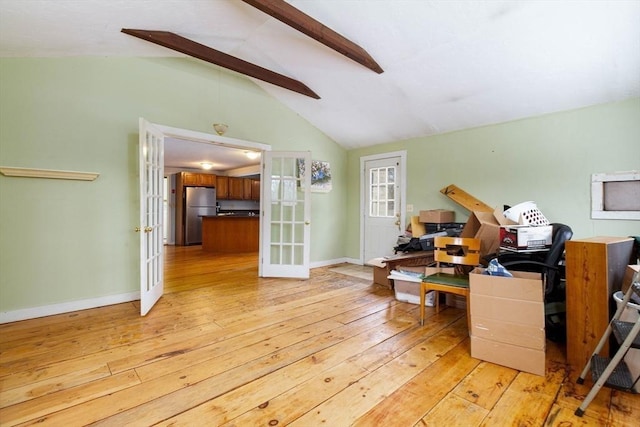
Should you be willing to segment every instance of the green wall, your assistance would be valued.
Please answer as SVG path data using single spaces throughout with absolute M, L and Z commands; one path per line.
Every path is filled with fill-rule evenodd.
M 419 209 L 448 208 L 456 211 L 457 221 L 465 222 L 468 212 L 438 192 L 447 184 L 455 184 L 492 206 L 534 200 L 550 221 L 569 223 L 577 237 L 640 234 L 640 221 L 590 220 L 590 174 L 640 169 L 640 98 L 485 127 L 347 151 L 243 77 L 189 58 L 0 58 L 0 165 L 8 166 L 100 172 L 99 178 L 94 182 L 0 177 L 0 313 L 138 291 L 138 236 L 132 231 L 138 222 L 137 156 L 138 116 L 163 125 L 208 132 L 215 121 L 229 124 L 227 136 L 270 144 L 274 150 L 311 150 L 314 159 L 331 162 L 333 191 L 312 194 L 312 263 L 359 257 L 359 157 L 397 150 L 407 150 L 407 203 Z
M 92 182 L 29 178 L 11 178 L 0 175 L 0 313 L 9 311 L 132 292 L 139 290 L 139 236 L 132 231 L 139 221 L 137 173 L 138 118 L 142 117 L 154 123 L 211 133 L 214 121 L 230 125 L 226 136 L 270 144 L 274 150 L 310 150 L 314 159 L 331 162 L 334 189 L 329 193 L 313 193 L 312 198 L 312 263 L 344 257 L 343 237 L 346 227 L 344 207 L 346 203 L 346 151 L 295 113 L 276 101 L 248 79 L 195 60 L 179 58 L 2 58 L 0 62 L 0 165 L 5 166 L 99 172 L 99 178 Z
M 348 151 L 348 205 L 347 256 L 358 259 L 360 254 L 359 239 L 359 159 L 363 156 L 401 150 L 407 150 L 407 204 L 413 204 L 416 216 L 418 210 L 443 208 L 455 211 L 457 222 L 466 222 L 469 212 L 439 192 L 445 185 L 454 184 L 491 206 L 513 205 L 533 199 L 549 221 L 569 224 L 574 231 L 574 239 L 600 235 L 624 236 L 640 234 L 640 221 L 610 220 L 591 220 L 590 215 L 591 192 L 590 183 L 592 173 L 640 170 L 640 99 L 634 98 L 626 101 L 558 113 L 501 124 Z

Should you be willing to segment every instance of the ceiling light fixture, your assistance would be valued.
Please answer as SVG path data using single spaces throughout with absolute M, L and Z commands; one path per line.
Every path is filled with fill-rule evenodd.
M 228 125 L 224 124 L 216 123 L 212 125 L 217 134 L 221 136 L 227 131 L 228 127 Z
M 260 153 L 252 151 L 245 151 L 245 155 L 250 159 L 252 160 L 257 159 L 260 155 Z
M 213 168 L 213 164 L 209 162 L 201 162 L 200 164 L 203 170 L 209 170 Z

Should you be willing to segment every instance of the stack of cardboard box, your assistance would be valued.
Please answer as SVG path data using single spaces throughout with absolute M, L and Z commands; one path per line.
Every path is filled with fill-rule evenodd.
M 540 273 L 512 272 L 514 277 L 502 277 L 483 274 L 485 270 L 477 267 L 470 275 L 471 356 L 476 358 L 538 375 L 545 375 L 545 351 L 546 347 L 545 334 L 544 303 L 543 285 Z

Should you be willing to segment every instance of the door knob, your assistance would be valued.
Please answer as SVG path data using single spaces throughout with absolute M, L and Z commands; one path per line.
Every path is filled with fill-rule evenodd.
M 135 227 L 134 231 L 136 232 L 136 233 L 141 231 L 141 228 L 139 227 Z
M 147 233 L 151 232 L 153 229 L 154 228 L 147 226 L 149 227 L 145 227 L 144 230 L 144 232 Z

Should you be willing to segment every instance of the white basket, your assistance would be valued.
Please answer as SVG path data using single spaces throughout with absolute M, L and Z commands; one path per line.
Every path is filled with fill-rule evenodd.
M 512 221 L 522 225 L 533 225 L 537 226 L 548 225 L 551 223 L 547 219 L 537 207 L 536 203 L 532 201 L 527 201 L 512 207 L 504 212 L 504 216 Z

